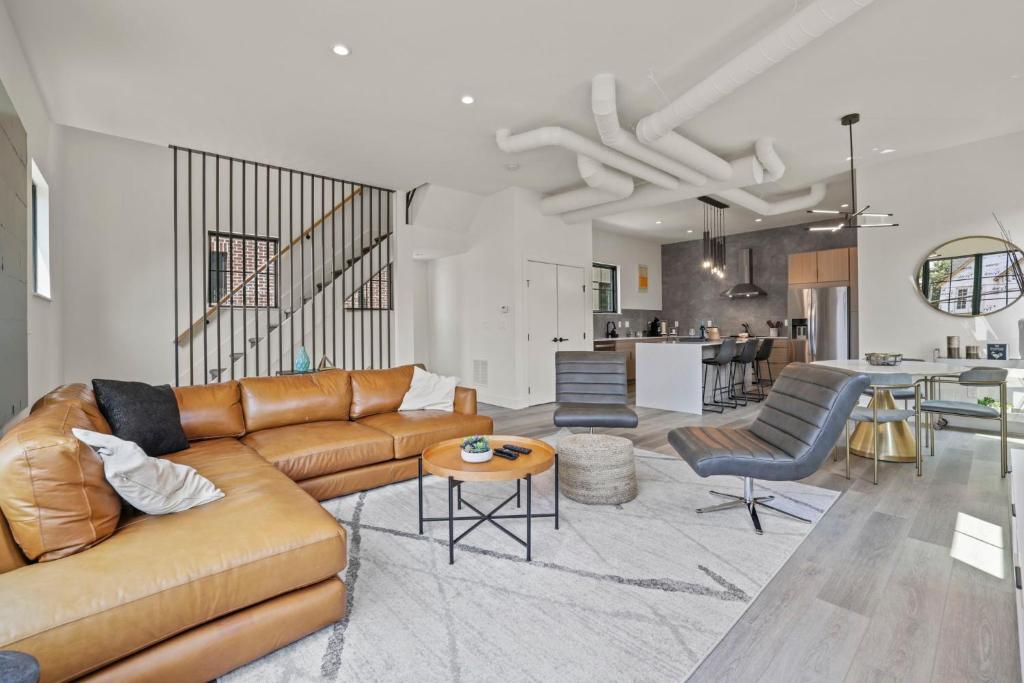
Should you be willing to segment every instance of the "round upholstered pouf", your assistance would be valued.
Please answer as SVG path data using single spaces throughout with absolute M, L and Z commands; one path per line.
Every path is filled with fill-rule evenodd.
M 35 658 L 30 655 L 13 651 L 0 651 L 0 683 L 38 683 L 40 672 L 39 665 Z
M 618 504 L 627 502 L 637 497 L 638 487 L 635 466 L 633 444 L 626 438 L 601 434 L 578 434 L 561 438 L 558 445 L 560 487 L 563 494 L 575 501 L 587 504 Z

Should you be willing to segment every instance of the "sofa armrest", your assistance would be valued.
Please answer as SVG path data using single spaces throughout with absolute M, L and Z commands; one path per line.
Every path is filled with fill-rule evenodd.
M 467 415 L 477 415 L 477 394 L 476 389 L 458 386 L 455 390 L 454 405 L 454 412 Z

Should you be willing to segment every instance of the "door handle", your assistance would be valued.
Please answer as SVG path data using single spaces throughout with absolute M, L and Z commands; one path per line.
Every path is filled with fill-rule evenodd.
M 557 340 L 559 342 L 565 342 L 570 340 L 568 338 L 558 337 Z

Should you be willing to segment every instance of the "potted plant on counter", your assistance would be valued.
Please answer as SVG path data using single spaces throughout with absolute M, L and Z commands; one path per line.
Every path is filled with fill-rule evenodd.
M 461 456 L 464 461 L 472 463 L 481 463 L 489 461 L 492 457 L 492 451 L 488 439 L 483 436 L 470 436 L 463 440 L 461 447 Z

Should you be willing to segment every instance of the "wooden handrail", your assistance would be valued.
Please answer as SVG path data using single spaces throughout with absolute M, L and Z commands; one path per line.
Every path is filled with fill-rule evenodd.
M 362 193 L 363 187 L 358 187 L 304 231 L 290 243 L 268 259 L 266 263 L 258 267 L 228 293 L 207 309 L 204 314 L 192 322 L 188 329 L 178 335 L 176 343 L 180 345 L 187 339 L 205 327 L 204 323 L 212 314 L 219 314 L 220 307 L 226 302 L 231 300 L 233 296 L 255 278 L 260 273 L 265 271 L 282 256 L 287 253 L 309 235 L 318 227 L 323 224 L 327 217 L 332 216 L 356 197 Z M 232 253 L 235 247 L 232 243 L 231 247 Z M 245 237 L 237 233 L 236 237 Z

